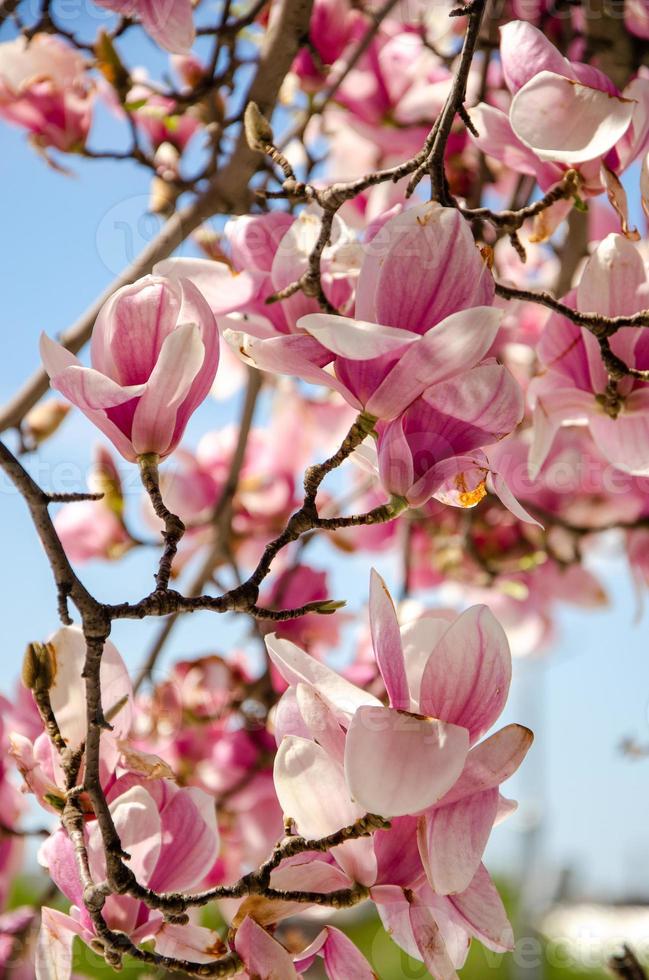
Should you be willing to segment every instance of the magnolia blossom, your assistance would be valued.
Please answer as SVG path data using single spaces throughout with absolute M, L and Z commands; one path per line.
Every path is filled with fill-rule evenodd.
M 426 45 L 419 31 L 404 30 L 398 19 L 386 18 L 363 55 L 345 77 L 336 95 L 336 101 L 344 107 L 346 125 L 374 144 L 380 157 L 401 156 L 417 152 L 428 131 L 430 118 L 441 110 L 453 77 L 443 59 Z M 452 135 L 448 151 L 456 151 L 464 145 L 465 134 Z M 350 173 L 359 173 L 354 160 L 349 159 Z
M 122 287 L 104 304 L 96 320 L 91 345 L 91 368 L 83 367 L 75 356 L 43 334 L 41 338 L 41 355 L 52 385 L 69 399 L 107 436 L 126 459 L 133 461 L 143 454 L 154 453 L 163 458 L 172 452 L 181 439 L 190 416 L 208 394 L 217 370 L 219 351 L 218 332 L 213 314 L 199 290 L 188 280 L 173 281 L 160 276 L 147 276 L 133 284 Z
M 85 713 L 85 687 L 82 676 L 87 646 L 82 631 L 77 627 L 63 627 L 47 639 L 47 648 L 51 661 L 52 682 L 49 691 L 49 698 L 59 730 L 67 745 L 73 749 L 80 748 L 86 736 Z M 100 675 L 104 711 L 112 717 L 112 731 L 102 736 L 101 778 L 105 784 L 112 779 L 121 753 L 120 744 L 130 731 L 133 702 L 132 686 L 123 660 L 118 650 L 109 640 L 105 642 Z M 44 808 L 56 813 L 61 810 L 65 800 L 66 784 L 58 753 L 46 732 L 42 731 L 35 737 L 15 731 L 10 734 L 10 751 L 24 780 L 26 791 L 33 793 Z
M 149 778 L 126 773 L 117 778 L 107 794 L 112 817 L 123 845 L 130 855 L 129 866 L 141 883 L 159 891 L 187 890 L 199 886 L 217 857 L 219 841 L 213 804 L 209 796 L 198 788 L 179 788 L 171 780 Z M 74 846 L 62 827 L 44 842 L 38 858 L 72 906 L 70 915 L 48 908 L 43 909 L 36 963 L 36 980 L 70 977 L 73 938 L 77 934 L 88 945 L 96 935 L 92 920 L 84 906 L 82 883 L 76 871 Z M 137 943 L 153 939 L 159 953 L 193 958 L 192 926 L 179 930 L 165 923 L 160 913 L 152 912 L 140 901 L 129 896 L 110 895 L 102 911 L 109 928 L 123 930 Z M 86 845 L 94 881 L 105 879 L 105 857 L 99 826 L 95 820 L 85 825 Z M 52 964 L 56 962 L 57 972 L 52 972 Z
M 362 37 L 366 23 L 363 13 L 348 0 L 315 0 L 310 20 L 309 33 L 312 49 L 305 45 L 300 50 L 292 66 L 292 70 L 300 80 L 301 85 L 308 91 L 317 91 L 326 79 L 328 69 L 341 57 L 348 45 Z M 314 60 L 314 51 L 319 63 Z
M 161 47 L 178 54 L 186 54 L 194 42 L 195 34 L 191 0 L 96 0 L 98 5 L 116 12 L 122 16 L 140 20 L 145 30 Z
M 543 371 L 530 387 L 530 396 L 534 409 L 534 440 L 530 450 L 530 471 L 533 478 L 538 474 L 549 452 L 560 425 L 587 425 L 600 452 L 617 468 L 627 473 L 645 476 L 649 475 L 649 390 L 644 383 L 625 377 L 617 383 L 617 398 L 611 406 L 607 398 L 608 375 L 602 362 L 598 342 L 591 333 L 558 314 L 552 314 L 536 348 Z M 649 287 L 646 269 L 639 251 L 633 244 L 620 235 L 613 234 L 606 237 L 586 263 L 578 286 L 564 300 L 576 309 L 612 316 L 632 314 L 649 306 Z M 632 328 L 623 328 L 610 338 L 611 351 L 631 367 L 644 368 L 649 367 L 649 354 L 646 331 Z
M 428 387 L 458 376 L 474 367 L 487 353 L 497 333 L 502 313 L 491 306 L 494 294 L 493 279 L 478 253 L 467 225 L 456 210 L 430 204 L 413 207 L 389 219 L 371 240 L 364 258 L 358 282 L 354 318 L 320 313 L 303 316 L 297 323 L 302 333 L 262 339 L 240 331 L 227 330 L 225 336 L 235 349 L 261 369 L 293 375 L 335 389 L 355 408 L 382 419 L 394 418 Z
M 37 34 L 29 42 L 22 36 L 0 45 L 0 117 L 28 130 L 35 144 L 40 147 L 51 147 L 64 151 L 76 151 L 84 146 L 90 128 L 94 95 L 94 87 L 88 76 L 86 59 L 60 38 L 45 34 Z
M 649 136 L 649 78 L 637 77 L 621 93 L 606 75 L 594 67 L 566 59 L 539 30 L 525 21 L 513 21 L 501 28 L 501 61 L 505 82 L 512 96 L 509 114 L 494 106 L 481 103 L 469 112 L 479 135 L 475 141 L 482 150 L 518 172 L 534 174 L 543 190 L 547 190 L 560 179 L 567 167 L 577 168 L 582 178 L 582 190 L 589 195 L 607 190 L 626 230 L 626 197 L 618 177 L 646 147 Z M 555 222 L 565 215 L 571 203 L 559 202 L 554 206 Z M 540 219 L 546 224 L 552 218 L 547 214 Z
M 271 588 L 262 593 L 260 603 L 270 608 L 293 609 L 311 602 L 325 601 L 331 593 L 326 572 L 317 570 L 305 564 L 299 564 L 285 569 L 274 579 Z M 342 626 L 346 618 L 343 612 L 335 615 L 308 615 L 288 620 L 284 623 L 270 624 L 268 629 L 264 631 L 261 623 L 262 632 L 271 632 L 271 626 L 279 637 L 289 639 L 313 654 L 338 644 Z
M 461 616 L 429 614 L 400 629 L 393 604 L 381 579 L 373 572 L 370 597 L 370 619 L 375 657 L 388 695 L 388 706 L 311 658 L 287 641 L 267 639 L 270 658 L 290 686 L 277 708 L 276 723 L 279 746 L 275 764 L 275 785 L 282 808 L 301 834 L 315 837 L 327 835 L 370 812 L 392 817 L 392 828 L 369 839 L 346 841 L 331 852 L 338 866 L 352 880 L 365 884 L 398 943 L 425 962 L 435 977 L 451 977 L 466 955 L 469 935 L 487 936 L 492 948 L 508 949 L 512 937 L 495 890 L 480 862 L 493 823 L 512 809 L 500 796 L 498 786 L 517 769 L 531 743 L 531 732 L 513 724 L 480 741 L 504 708 L 511 675 L 511 660 L 504 632 L 486 607 L 474 607 Z M 282 871 L 280 881 L 287 887 L 287 876 L 315 875 L 315 861 Z M 445 935 L 458 910 L 464 910 L 460 943 Z M 472 917 L 481 894 L 491 896 L 480 927 Z M 433 931 L 440 939 L 434 951 L 423 939 Z

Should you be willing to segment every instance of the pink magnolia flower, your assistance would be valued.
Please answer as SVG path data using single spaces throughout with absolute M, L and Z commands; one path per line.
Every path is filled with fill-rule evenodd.
M 54 519 L 55 530 L 71 562 L 81 563 L 95 559 L 112 560 L 121 556 L 131 546 L 131 539 L 119 517 L 101 501 L 79 501 L 64 505 Z
M 52 709 L 60 731 L 68 746 L 74 749 L 81 746 L 86 736 L 85 707 L 85 687 L 82 675 L 86 652 L 86 643 L 80 627 L 65 627 L 61 628 L 48 639 L 47 645 L 52 661 L 53 681 L 49 691 Z M 121 753 L 120 742 L 127 737 L 131 727 L 133 699 L 132 687 L 125 664 L 118 650 L 110 641 L 106 641 L 102 658 L 101 679 L 103 706 L 106 713 L 112 716 L 112 730 L 102 735 L 101 777 L 105 785 L 113 778 Z M 35 738 L 13 731 L 10 736 L 10 751 L 25 782 L 25 791 L 33 793 L 44 808 L 59 813 L 64 801 L 66 784 L 58 753 L 41 727 L 41 733 Z
M 476 248 L 466 223 L 456 210 L 429 204 L 411 208 L 391 218 L 373 239 L 363 261 L 357 289 L 355 318 L 325 314 L 309 314 L 297 321 L 301 334 L 264 339 L 227 329 L 225 336 L 235 349 L 262 369 L 295 375 L 313 383 L 325 385 L 339 392 L 350 405 L 380 419 L 393 419 L 429 386 L 457 377 L 479 363 L 492 345 L 502 314 L 492 306 L 494 283 Z
M 427 615 L 400 629 L 385 584 L 373 573 L 370 600 L 370 618 L 375 655 L 389 698 L 389 708 L 284 640 L 267 640 L 271 658 L 291 686 L 278 705 L 275 720 L 279 747 L 275 763 L 275 785 L 282 808 L 302 835 L 317 837 L 334 832 L 369 811 L 393 816 L 391 829 L 365 839 L 347 841 L 331 851 L 337 865 L 311 861 L 278 868 L 272 880 L 275 887 L 326 891 L 344 887 L 340 874 L 365 885 L 394 938 L 412 955 L 424 960 L 435 977 L 455 977 L 454 969 L 464 961 L 471 935 L 497 950 L 512 948 L 511 930 L 493 884 L 480 862 L 493 822 L 511 812 L 511 804 L 500 797 L 499 784 L 517 769 L 531 743 L 531 732 L 515 724 L 479 741 L 502 711 L 509 688 L 511 661 L 504 633 L 486 607 L 474 607 L 458 618 L 449 614 Z
M 179 788 L 169 779 L 145 779 L 126 773 L 115 780 L 107 795 L 112 816 L 123 845 L 130 855 L 129 866 L 141 883 L 158 891 L 185 891 L 200 886 L 217 857 L 219 841 L 213 800 L 198 788 Z M 69 977 L 71 972 L 72 945 L 75 934 L 90 946 L 95 935 L 94 925 L 83 903 L 83 890 L 76 868 L 73 843 L 61 827 L 40 848 L 39 859 L 61 891 L 73 905 L 69 915 L 44 907 L 37 952 L 37 978 Z M 110 895 L 103 910 L 108 927 L 127 933 L 135 943 L 154 939 L 156 951 L 164 955 L 181 956 L 196 961 L 195 935 L 191 926 L 175 929 L 164 923 L 162 915 L 130 896 Z M 91 872 L 96 882 L 105 879 L 105 857 L 99 827 L 93 819 L 84 825 Z M 200 930 L 210 935 L 212 951 L 197 962 L 207 962 L 213 957 L 218 936 L 208 930 Z M 57 973 L 47 972 L 54 962 L 57 966 Z
M 425 138 L 431 120 L 442 107 L 450 86 L 452 75 L 444 61 L 426 46 L 419 31 L 403 30 L 397 19 L 384 22 L 360 60 L 346 76 L 336 95 L 336 101 L 346 109 L 345 119 L 348 126 L 375 144 L 382 156 L 415 154 Z M 458 144 L 453 133 L 451 148 L 457 150 Z M 352 174 L 357 172 L 354 161 L 350 160 Z M 463 145 L 464 137 L 459 136 L 459 145 Z
M 214 655 L 175 664 L 168 678 L 156 686 L 150 696 L 138 698 L 133 740 L 137 750 L 163 757 L 185 784 L 201 788 L 214 799 L 223 846 L 219 858 L 210 872 L 210 884 L 233 882 L 266 858 L 282 832 L 281 812 L 274 792 L 272 777 L 273 738 L 263 726 L 243 725 L 239 707 L 246 697 L 253 678 L 231 659 L 227 662 Z
M 471 782 L 472 760 L 493 749 L 500 760 L 500 746 L 512 749 L 517 768 L 530 742 L 530 732 L 515 725 L 503 730 L 469 753 L 469 749 L 495 721 L 505 705 L 511 673 L 511 658 L 504 632 L 486 607 L 474 607 L 451 623 L 448 616 L 427 616 L 400 630 L 390 597 L 380 577 L 373 572 L 370 599 L 370 619 L 375 657 L 389 697 L 389 707 L 344 679 L 285 640 L 266 639 L 272 661 L 294 691 L 284 696 L 284 713 L 278 714 L 279 735 L 294 723 L 296 703 L 303 718 L 300 735 L 287 734 L 281 742 L 275 764 L 276 788 L 285 813 L 295 819 L 301 833 L 317 836 L 323 826 L 342 819 L 341 826 L 368 811 L 388 816 L 413 814 L 448 805 L 499 785 L 505 776 L 500 773 L 495 782 Z M 312 721 L 316 726 L 318 745 L 305 737 Z M 320 788 L 304 792 L 321 774 Z M 371 764 L 380 754 L 381 768 Z M 477 864 L 470 848 L 474 874 Z
M 505 82 L 512 96 L 509 113 L 482 103 L 471 110 L 471 117 L 480 135 L 475 140 L 483 151 L 518 171 L 535 175 L 543 191 L 547 190 L 560 179 L 566 168 L 577 168 L 584 182 L 582 189 L 585 194 L 599 194 L 606 188 L 626 227 L 626 198 L 618 177 L 646 147 L 649 136 L 649 79 L 637 77 L 621 93 L 606 75 L 593 66 L 567 60 L 538 29 L 524 21 L 513 21 L 501 28 L 501 59 Z M 565 206 L 562 202 L 559 217 L 565 216 Z
M 286 609 L 297 608 L 311 602 L 327 599 L 331 594 L 327 584 L 327 572 L 316 570 L 304 563 L 284 569 L 274 580 L 271 587 L 263 592 L 259 600 L 261 605 L 275 609 Z M 269 624 L 265 632 L 274 632 L 278 637 L 289 639 L 311 653 L 316 654 L 326 648 L 336 646 L 340 640 L 340 631 L 346 617 L 339 613 L 335 615 L 307 615 L 281 623 Z
M 163 48 L 176 54 L 186 54 L 194 43 L 195 33 L 191 0 L 96 0 L 98 5 L 116 12 L 121 16 L 138 19 L 151 37 Z
M 218 332 L 213 314 L 199 290 L 188 280 L 174 281 L 158 276 L 147 276 L 133 284 L 122 287 L 104 304 L 95 323 L 91 347 L 91 368 L 83 367 L 75 356 L 43 334 L 41 338 L 41 355 L 52 385 L 67 397 L 107 436 L 126 459 L 134 462 L 141 454 L 154 453 L 164 458 L 179 444 L 190 416 L 208 394 L 216 373 L 219 350 Z
M 596 339 L 586 330 L 554 313 L 549 319 L 537 349 L 543 372 L 530 386 L 530 396 L 534 409 L 534 438 L 529 457 L 530 475 L 535 479 L 547 456 L 560 426 L 572 424 L 587 425 L 599 450 L 613 466 L 627 473 L 643 476 L 649 475 L 649 392 L 644 383 L 625 377 L 618 384 L 618 402 L 607 410 L 606 394 L 608 378 Z M 565 298 L 568 304 L 578 309 L 611 316 L 632 314 L 649 306 L 647 272 L 639 252 L 633 244 L 620 235 L 609 235 L 599 245 L 585 266 L 578 287 Z M 646 331 L 623 327 L 610 340 L 612 351 L 631 367 L 649 368 L 649 353 Z
M 88 485 L 92 492 L 103 494 L 101 500 L 75 502 L 63 505 L 54 518 L 54 526 L 70 560 L 79 563 L 95 559 L 112 560 L 119 558 L 134 544 L 133 540 L 124 523 L 124 502 L 120 474 L 110 453 L 104 446 L 98 445 L 95 450 L 93 466 L 88 478 Z
M 315 0 L 309 26 L 310 47 L 303 46 L 294 61 L 292 70 L 300 80 L 302 87 L 309 92 L 316 91 L 326 80 L 329 70 L 344 53 L 347 46 L 361 36 L 366 22 L 362 12 L 354 7 L 350 0 Z
M 0 45 L 0 117 L 28 130 L 34 143 L 40 147 L 53 147 L 62 151 L 74 151 L 83 147 L 90 130 L 94 88 L 88 76 L 86 61 L 79 53 L 57 37 L 38 33 L 29 43 L 23 36 Z

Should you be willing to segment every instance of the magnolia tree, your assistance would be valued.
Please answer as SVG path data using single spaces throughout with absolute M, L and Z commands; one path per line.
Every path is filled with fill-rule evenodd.
M 370 980 L 375 970 L 341 928 L 340 910 L 371 903 L 394 941 L 438 980 L 455 979 L 473 938 L 495 952 L 512 949 L 515 937 L 482 856 L 493 826 L 516 808 L 499 788 L 521 765 L 533 736 L 523 724 L 494 728 L 508 698 L 513 651 L 526 655 L 548 646 L 559 604 L 598 605 L 604 590 L 583 562 L 611 528 L 641 590 L 649 577 L 649 284 L 639 202 L 649 212 L 649 5 L 475 0 L 455 9 L 442 0 L 218 0 L 99 0 L 101 29 L 92 35 L 54 0 L 0 3 L 0 114 L 52 168 L 82 174 L 95 158 L 133 161 L 151 174 L 150 210 L 163 217 L 161 232 L 80 319 L 56 341 L 46 330 L 39 343 L 42 366 L 1 413 L 0 467 L 24 499 L 52 573 L 52 633 L 26 639 L 22 690 L 2 705 L 0 959 L 4 976 L 60 980 L 72 975 L 75 938 L 117 970 L 136 960 L 152 974 L 282 980 L 325 973 L 331 980 Z M 82 412 L 98 430 L 91 485 L 62 493 L 31 478 L 28 459 L 71 412 Z M 20 781 L 46 829 L 37 854 L 53 885 L 43 908 L 6 909 L 8 890 L 24 859 L 25 809 Z M 159 665 L 180 617 L 201 610 L 209 649 L 216 619 L 237 617 L 250 627 L 238 648 Z M 84 562 L 120 562 L 133 549 L 147 549 L 155 579 L 136 582 L 137 598 L 93 594 L 84 583 Z M 341 631 L 353 625 L 327 575 L 353 552 L 366 566 L 355 640 L 341 658 Z M 114 622 L 157 619 L 160 628 L 132 677 L 110 637 Z M 208 397 L 231 400 L 239 419 L 183 444 L 189 418 Z M 99 146 L 92 121 L 103 103 L 123 127 L 118 146 Z M 142 31 L 159 47 L 153 67 L 126 61 L 127 42 Z M 371 567 L 376 553 L 393 555 L 395 595 Z M 430 606 L 430 589 L 452 582 L 457 607 Z M 121 484 L 130 470 L 142 481 L 135 518 Z M 624 977 L 643 975 L 627 956 L 615 966 Z

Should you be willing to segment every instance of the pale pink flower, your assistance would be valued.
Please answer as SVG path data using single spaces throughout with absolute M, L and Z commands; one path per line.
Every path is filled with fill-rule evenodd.
M 272 586 L 263 591 L 258 602 L 263 606 L 275 609 L 286 609 L 297 608 L 308 603 L 329 598 L 331 594 L 328 584 L 327 572 L 316 570 L 306 564 L 299 564 L 285 569 L 273 579 Z M 340 640 L 340 630 L 346 618 L 344 614 L 338 613 L 330 616 L 310 614 L 280 623 L 268 622 L 267 627 L 260 623 L 263 633 L 274 632 L 278 637 L 290 640 L 313 654 L 326 648 L 336 646 Z M 275 689 L 283 690 L 285 685 Z
M 473 607 L 452 623 L 447 616 L 429 615 L 400 630 L 385 583 L 373 572 L 370 601 L 370 618 L 375 656 L 390 700 L 388 708 L 288 642 L 269 637 L 267 644 L 272 661 L 294 691 L 286 701 L 306 699 L 304 710 L 317 725 L 319 747 L 302 736 L 289 735 L 281 742 L 275 766 L 276 789 L 285 812 L 306 825 L 300 832 L 307 834 L 361 809 L 392 816 L 419 813 L 446 799 L 471 758 L 467 750 L 497 719 L 507 699 L 512 662 L 504 632 L 486 607 Z M 323 766 L 323 782 L 311 794 L 303 792 Z M 529 737 L 517 730 L 499 737 L 512 744 Z M 383 761 L 379 769 L 371 763 L 378 753 Z M 348 789 L 341 794 L 333 791 L 334 784 Z M 289 706 L 288 719 L 294 718 Z
M 626 196 L 617 178 L 646 147 L 649 136 L 649 79 L 637 77 L 621 93 L 606 75 L 594 67 L 564 58 L 549 40 L 535 27 L 524 21 L 512 21 L 501 28 L 501 61 L 506 84 L 512 96 L 509 112 L 481 103 L 469 112 L 479 134 L 475 141 L 482 150 L 519 172 L 534 174 L 543 190 L 547 190 L 560 179 L 567 168 L 577 168 L 583 180 L 582 192 L 595 195 L 607 189 L 626 226 Z M 565 216 L 565 207 L 562 203 L 559 218 Z
M 495 950 L 512 949 L 512 932 L 496 891 L 480 860 L 493 823 L 510 813 L 513 805 L 501 798 L 498 786 L 517 769 L 531 743 L 531 732 L 513 724 L 480 741 L 504 708 L 511 675 L 511 658 L 503 631 L 486 607 L 474 607 L 459 617 L 441 612 L 424 616 L 401 629 L 384 583 L 374 572 L 371 585 L 370 618 L 375 655 L 389 698 L 389 708 L 284 640 L 267 640 L 271 658 L 291 686 L 278 705 L 275 721 L 279 747 L 275 763 L 275 785 L 284 814 L 293 818 L 298 833 L 315 837 L 332 833 L 368 812 L 392 815 L 391 828 L 368 839 L 348 841 L 332 850 L 335 866 L 314 860 L 285 864 L 272 874 L 274 887 L 327 891 L 345 887 L 344 880 L 364 883 L 393 937 L 407 952 L 424 961 L 435 977 L 450 978 L 465 959 L 471 935 Z
M 80 627 L 65 626 L 61 628 L 47 640 L 51 655 L 54 679 L 49 692 L 52 709 L 60 731 L 68 746 L 74 749 L 81 746 L 86 736 L 85 705 L 85 685 L 82 676 L 86 653 L 86 643 Z M 112 730 L 102 736 L 101 776 L 104 783 L 113 777 L 121 752 L 119 743 L 129 735 L 132 717 L 132 687 L 124 661 L 115 646 L 109 640 L 105 643 L 101 667 L 101 681 L 103 706 L 106 713 L 112 714 Z M 57 802 L 64 799 L 66 784 L 58 753 L 43 730 L 35 739 L 13 731 L 10 738 L 10 751 L 25 782 L 25 791 L 33 793 L 44 808 L 58 812 Z
M 491 306 L 495 286 L 463 219 L 456 210 L 430 204 L 413 207 L 391 218 L 373 238 L 364 257 L 357 289 L 355 318 L 320 313 L 303 316 L 297 324 L 304 333 L 263 339 L 230 329 L 224 334 L 233 347 L 262 369 L 293 375 L 337 390 L 349 404 L 381 419 L 393 419 L 427 388 L 465 373 L 481 361 L 493 343 L 502 314 Z
M 111 814 L 123 845 L 130 855 L 129 866 L 139 882 L 158 891 L 183 891 L 200 886 L 218 856 L 219 840 L 213 800 L 200 789 L 178 787 L 169 779 L 145 779 L 127 773 L 117 779 L 107 793 Z M 82 885 L 77 873 L 73 845 L 65 831 L 60 827 L 41 847 L 38 858 L 72 906 L 69 915 L 47 908 L 43 910 L 36 960 L 38 980 L 54 977 L 70 977 L 73 939 L 76 934 L 88 945 L 95 936 L 94 924 L 84 906 Z M 158 953 L 204 962 L 213 959 L 218 936 L 209 930 L 188 926 L 178 929 L 163 921 L 162 916 L 131 896 L 110 895 L 103 910 L 108 927 L 125 932 L 137 943 L 153 939 Z M 95 820 L 85 823 L 85 835 L 91 871 L 96 882 L 105 879 L 105 855 L 99 828 Z M 53 964 L 57 965 L 57 973 L 50 972 Z
M 121 556 L 129 547 L 131 539 L 118 516 L 101 501 L 80 501 L 65 504 L 54 518 L 54 526 L 58 536 L 71 562 L 81 563 L 95 559 L 112 560 Z
M 0 117 L 29 131 L 35 144 L 40 147 L 53 147 L 62 151 L 80 150 L 86 142 L 91 123 L 94 87 L 87 73 L 87 63 L 79 53 L 59 38 L 45 34 L 37 34 L 29 43 L 23 36 L 0 45 Z
M 98 5 L 116 12 L 121 16 L 138 19 L 149 35 L 163 48 L 176 54 L 186 54 L 194 43 L 195 33 L 191 0 L 96 0 Z
M 190 416 L 208 394 L 216 373 L 219 350 L 218 332 L 213 314 L 199 290 L 188 280 L 172 281 L 159 276 L 147 276 L 133 284 L 122 287 L 104 304 L 96 320 L 91 343 L 91 368 L 83 367 L 75 356 L 43 334 L 41 338 L 41 355 L 52 384 L 74 404 L 107 436 L 126 459 L 133 461 L 142 454 L 153 453 L 165 458 L 178 445 Z
M 598 342 L 590 332 L 558 314 L 551 314 L 537 348 L 542 374 L 530 384 L 530 397 L 534 410 L 534 438 L 529 457 L 530 475 L 535 478 L 547 457 L 560 426 L 573 424 L 587 425 L 599 450 L 613 466 L 627 473 L 643 476 L 649 475 L 649 390 L 645 384 L 627 376 L 618 382 L 619 404 L 616 418 L 608 413 L 605 406 L 608 376 L 602 360 Z M 649 285 L 645 266 L 637 248 L 621 235 L 607 235 L 586 263 L 578 287 L 565 298 L 566 303 L 580 310 L 611 316 L 632 314 L 648 307 Z M 649 367 L 649 351 L 646 331 L 623 327 L 610 340 L 612 351 L 631 367 L 644 368 Z
M 317 91 L 326 80 L 330 69 L 343 54 L 348 45 L 362 36 L 366 21 L 361 10 L 354 7 L 350 0 L 315 0 L 309 25 L 309 36 L 312 47 L 302 46 L 292 66 L 292 70 L 299 79 L 302 86 L 307 92 Z M 318 61 L 314 61 L 314 51 Z
M 128 103 L 137 104 L 138 108 L 132 111 L 131 115 L 140 131 L 145 134 L 154 152 L 164 145 L 170 145 L 181 155 L 202 125 L 198 116 L 190 111 L 182 111 L 173 100 L 165 96 L 152 92 L 145 81 L 134 86 L 128 94 Z

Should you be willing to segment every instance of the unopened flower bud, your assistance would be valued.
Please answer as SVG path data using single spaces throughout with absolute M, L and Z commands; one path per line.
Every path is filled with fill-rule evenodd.
M 60 400 L 49 400 L 38 404 L 26 415 L 24 426 L 25 435 L 31 439 L 36 446 L 48 438 L 56 431 L 67 415 L 70 409 L 70 405 Z
M 249 101 L 244 114 L 244 127 L 247 141 L 250 148 L 264 152 L 267 145 L 272 145 L 274 141 L 273 131 L 268 120 L 264 117 L 256 103 Z
M 168 216 L 174 212 L 177 199 L 179 195 L 179 190 L 175 185 L 160 177 L 154 176 L 151 183 L 149 202 L 149 211 L 153 214 Z
M 28 645 L 25 652 L 22 669 L 22 679 L 24 686 L 33 691 L 46 691 L 50 689 L 54 680 L 55 672 L 55 662 L 53 652 L 49 645 L 34 642 Z

